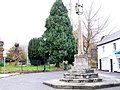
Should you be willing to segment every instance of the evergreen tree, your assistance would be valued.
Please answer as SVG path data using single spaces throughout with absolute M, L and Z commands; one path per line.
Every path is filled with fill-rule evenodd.
M 38 65 L 43 61 L 39 61 L 43 59 L 40 57 L 38 49 L 39 49 L 39 45 L 40 41 L 39 38 L 34 38 L 29 41 L 28 50 L 28 56 L 30 60 L 31 65 Z
M 44 35 L 47 39 L 46 44 L 46 52 L 48 55 L 48 61 L 51 62 L 56 63 L 57 67 L 59 67 L 59 63 L 63 61 L 64 60 L 68 60 L 68 62 L 72 62 L 74 58 L 73 59 L 75 52 L 76 54 L 76 44 L 75 39 L 72 32 L 72 28 L 70 20 L 68 16 L 68 12 L 66 7 L 64 5 L 62 1 L 63 0 L 56 0 L 56 1 L 53 5 L 51 9 L 49 17 L 46 20 L 46 25 L 45 23 L 46 31 L 45 30 Z

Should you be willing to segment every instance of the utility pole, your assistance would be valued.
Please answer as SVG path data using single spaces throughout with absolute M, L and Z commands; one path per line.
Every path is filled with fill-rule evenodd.
M 83 37 L 81 27 L 81 19 L 80 15 L 84 14 L 83 13 L 83 3 L 82 5 L 78 4 L 80 3 L 79 0 L 77 1 L 79 2 L 77 2 L 75 7 L 76 11 L 76 13 L 78 16 L 78 55 L 83 55 L 84 54 L 83 45 Z

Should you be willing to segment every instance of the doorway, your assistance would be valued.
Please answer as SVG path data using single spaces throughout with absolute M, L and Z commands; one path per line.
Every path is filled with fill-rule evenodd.
M 102 64 L 101 59 L 99 59 L 99 63 L 100 67 L 99 67 L 101 71 L 102 69 Z
M 110 59 L 110 71 L 113 72 L 113 59 Z

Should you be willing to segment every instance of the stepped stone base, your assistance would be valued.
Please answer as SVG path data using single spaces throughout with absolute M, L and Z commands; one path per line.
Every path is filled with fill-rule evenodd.
M 87 82 L 85 83 L 90 82 L 88 83 L 93 82 L 101 82 L 102 80 L 102 79 L 98 77 L 98 73 L 89 73 L 81 74 L 75 73 L 71 75 L 70 73 L 64 73 L 64 77 L 59 80 L 62 81 L 72 83 L 83 83 Z
M 98 73 L 95 73 L 94 70 L 89 68 L 89 64 L 87 56 L 83 55 L 79 56 L 81 55 L 76 55 L 75 58 L 74 66 L 71 67 L 71 70 L 68 71 L 68 73 L 64 73 L 64 77 L 59 80 L 62 81 L 72 83 L 87 83 L 90 82 L 88 83 L 93 82 L 100 82 L 103 80 L 98 77 Z

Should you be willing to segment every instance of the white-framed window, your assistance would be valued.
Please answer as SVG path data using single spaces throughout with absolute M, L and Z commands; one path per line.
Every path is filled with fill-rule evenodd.
M 116 50 L 116 43 L 113 43 L 113 51 Z
M 120 70 L 120 58 L 117 58 L 118 62 L 118 67 Z

